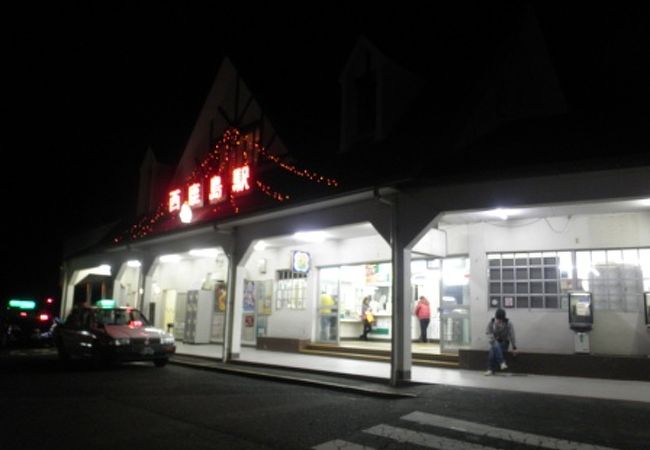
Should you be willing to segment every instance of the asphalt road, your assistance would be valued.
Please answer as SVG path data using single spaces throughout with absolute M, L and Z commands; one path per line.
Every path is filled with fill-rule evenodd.
M 619 402 L 429 385 L 410 388 L 419 395 L 410 399 L 388 399 L 307 386 L 295 385 L 173 365 L 161 368 L 139 363 L 99 369 L 80 363 L 64 367 L 49 350 L 4 352 L 0 357 L 0 450 L 30 449 L 174 449 L 326 449 L 483 448 L 524 449 L 537 448 L 596 449 L 600 447 L 638 450 L 650 448 L 649 403 Z

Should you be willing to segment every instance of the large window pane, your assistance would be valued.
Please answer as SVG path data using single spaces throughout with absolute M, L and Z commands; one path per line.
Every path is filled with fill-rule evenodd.
M 623 255 L 621 250 L 608 250 L 607 253 L 607 262 L 610 264 L 619 264 L 623 262 Z
M 587 279 L 592 269 L 591 262 L 591 252 L 587 251 L 580 251 L 576 253 L 576 261 L 577 277 L 581 279 Z
M 650 249 L 640 249 L 639 252 L 639 260 L 641 268 L 643 274 L 643 278 L 650 278 Z
M 527 309 L 531 307 L 540 308 L 560 308 L 557 296 L 560 272 L 559 268 L 560 258 L 557 252 L 536 252 L 534 253 L 501 254 L 489 254 L 488 259 L 492 268 L 488 271 L 489 278 L 490 308 L 499 305 L 503 307 Z M 534 299 L 534 307 L 531 303 L 530 293 L 538 294 Z M 566 258 L 571 262 L 571 252 L 563 252 Z M 555 299 L 545 301 L 546 294 L 552 295 Z M 494 262 L 501 256 L 501 264 Z M 501 267 L 500 271 L 495 267 Z
M 489 292 L 492 297 L 515 296 L 514 308 L 560 308 L 565 307 L 567 293 L 574 290 L 592 292 L 596 309 L 632 312 L 640 311 L 639 299 L 645 291 L 650 291 L 650 249 L 604 249 L 552 252 L 552 251 L 509 254 L 488 254 L 491 267 L 501 267 L 501 270 L 489 270 L 490 279 Z

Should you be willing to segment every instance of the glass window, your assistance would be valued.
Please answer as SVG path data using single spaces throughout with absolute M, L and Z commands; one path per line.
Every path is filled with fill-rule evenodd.
M 391 301 L 392 267 L 390 262 L 369 264 L 349 265 L 319 269 L 319 288 L 321 293 L 326 292 L 334 297 L 339 306 L 340 319 L 358 320 L 361 309 L 361 302 L 365 296 L 371 295 L 371 307 L 375 313 L 390 314 L 392 308 Z
M 560 308 L 560 299 L 559 294 L 568 290 L 572 283 L 562 282 L 560 276 L 563 271 L 566 277 L 572 272 L 571 252 L 535 252 L 533 253 L 501 254 L 488 254 L 488 260 L 495 261 L 501 258 L 501 271 L 492 268 L 488 271 L 490 299 L 500 298 L 502 306 L 510 308 Z M 495 262 L 491 267 L 500 266 Z M 494 307 L 492 301 L 489 306 Z M 506 302 L 504 298 L 511 299 Z
M 466 257 L 451 257 L 442 259 L 442 297 L 453 298 L 457 304 L 469 304 L 469 286 L 470 260 Z M 508 283 L 514 289 L 513 283 Z M 494 289 L 501 289 L 495 286 Z M 490 284 L 490 288 L 494 287 Z
M 301 310 L 305 309 L 307 286 L 307 273 L 294 272 L 290 270 L 277 270 L 276 301 L 276 308 L 279 310 L 286 308 L 288 309 Z
M 568 292 L 574 290 L 592 292 L 595 309 L 635 312 L 640 310 L 643 292 L 650 290 L 650 249 L 623 249 L 589 250 L 504 254 L 496 253 L 488 254 L 489 266 L 493 268 L 488 270 L 490 307 L 495 307 L 491 299 L 499 299 L 499 306 L 504 295 L 515 297 L 514 308 L 561 308 L 566 305 Z
M 578 288 L 592 293 L 595 309 L 633 312 L 640 311 L 640 299 L 645 288 L 644 263 L 644 257 L 649 249 L 610 249 L 608 250 L 596 250 L 576 251 L 576 278 Z

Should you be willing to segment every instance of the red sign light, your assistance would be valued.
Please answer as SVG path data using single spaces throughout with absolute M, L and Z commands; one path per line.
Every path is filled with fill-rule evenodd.
M 181 190 L 177 189 L 172 191 L 169 194 L 169 212 L 173 212 L 181 209 Z
M 188 189 L 188 203 L 190 207 L 195 208 L 199 208 L 203 206 L 203 191 L 201 183 L 196 182 L 190 185 Z
M 221 177 L 218 174 L 210 178 L 210 186 L 208 198 L 210 204 L 218 203 L 223 197 L 223 186 Z
M 232 176 L 232 192 L 241 192 L 245 191 L 250 190 L 249 182 L 250 170 L 248 165 L 244 166 L 233 169 Z
M 184 198 L 182 189 L 175 189 L 169 193 L 168 211 L 172 213 L 176 211 L 181 211 L 182 204 L 185 202 L 192 208 L 200 208 L 204 206 L 204 190 L 202 182 L 194 182 L 187 187 L 187 197 Z M 231 179 L 230 190 L 231 194 L 237 194 L 249 191 L 251 190 L 251 171 L 248 165 L 234 168 L 231 173 Z M 221 175 L 214 175 L 209 178 L 208 201 L 209 205 L 217 203 L 225 198 L 224 186 L 226 186 Z

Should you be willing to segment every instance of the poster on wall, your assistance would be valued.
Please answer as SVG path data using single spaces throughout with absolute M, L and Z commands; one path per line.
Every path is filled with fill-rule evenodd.
M 381 283 L 388 282 L 390 278 L 390 264 L 380 263 L 382 264 L 365 264 L 365 278 L 367 284 Z
M 257 303 L 257 309 L 258 315 L 272 315 L 272 304 L 273 284 L 273 280 L 267 280 L 265 281 L 255 281 L 256 290 L 255 295 L 255 299 Z
M 215 288 L 215 312 L 225 312 L 226 306 L 227 294 L 227 290 L 225 282 L 221 281 L 217 281 Z
M 243 308 L 243 312 L 255 312 L 255 281 L 249 280 L 244 280 L 244 285 Z
M 225 314 L 214 314 L 212 320 L 211 339 L 216 342 L 223 342 L 224 331 L 225 319 Z
M 255 315 L 250 313 L 246 314 L 246 312 L 242 317 L 242 342 L 251 343 L 255 343 Z
M 267 325 L 268 317 L 266 316 L 258 316 L 257 325 L 257 334 L 256 332 L 257 337 L 263 337 L 267 335 Z

